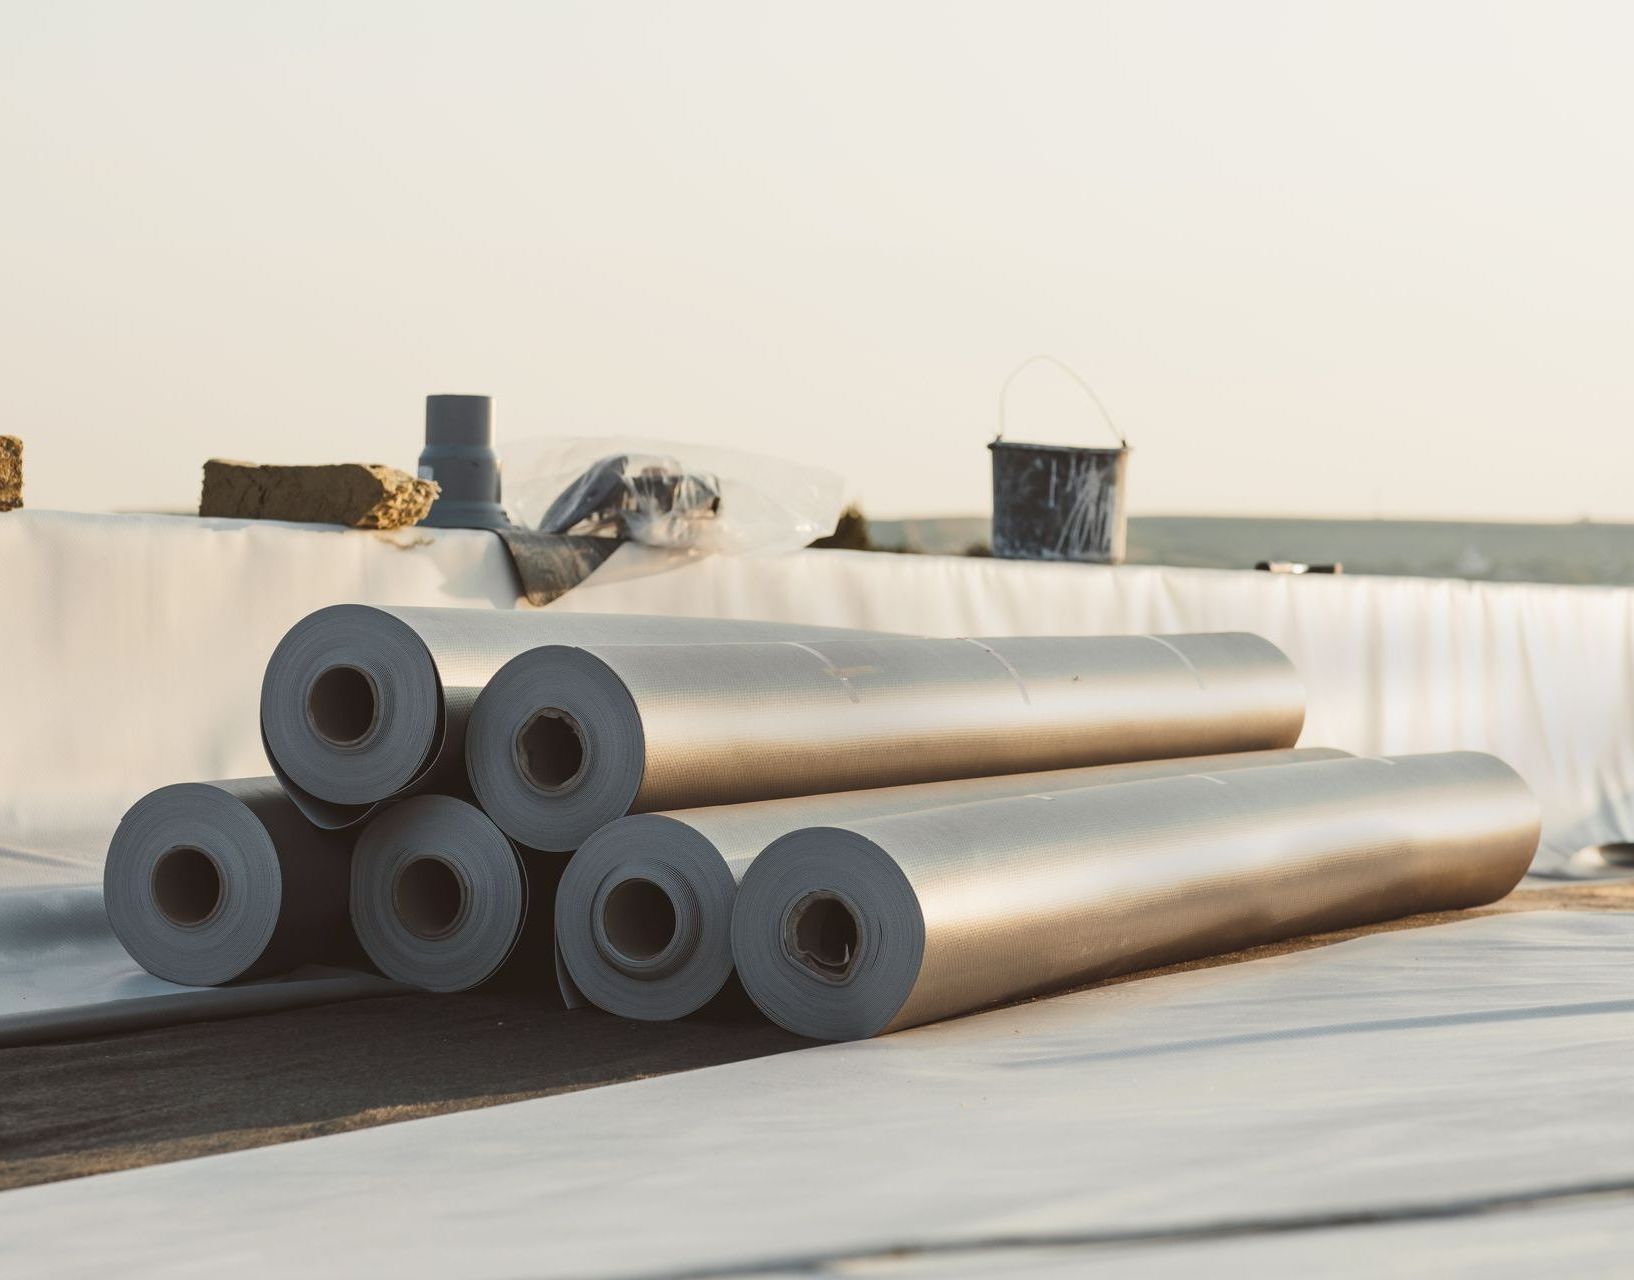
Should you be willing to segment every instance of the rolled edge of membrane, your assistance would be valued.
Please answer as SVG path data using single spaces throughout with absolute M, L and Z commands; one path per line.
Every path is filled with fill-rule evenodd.
M 735 862 L 740 870 L 771 839 L 802 827 L 962 803 L 958 789 L 1003 788 L 1004 793 L 1113 784 L 1142 777 L 1225 770 L 1350 757 L 1340 750 L 1310 749 L 1118 764 L 1082 769 L 937 783 L 656 814 L 635 814 L 613 821 L 590 837 L 568 862 L 556 895 L 555 932 L 563 962 L 591 1004 L 616 1015 L 643 1020 L 670 1020 L 696 1012 L 723 988 L 731 975 L 731 906 L 736 894 Z M 759 811 L 792 814 L 795 805 L 803 812 L 749 847 L 729 836 L 730 860 L 708 831 L 718 816 Z M 612 927 L 640 928 L 644 913 L 661 939 L 637 937 L 623 952 L 609 932 L 609 906 L 613 909 Z M 616 892 L 621 886 L 645 881 L 654 892 Z M 880 806 L 868 813 L 844 812 L 858 801 Z M 683 881 L 679 889 L 664 886 L 676 877 Z
M 218 783 L 184 783 L 164 787 L 142 798 L 125 814 L 111 841 L 104 870 L 104 903 L 113 932 L 135 960 L 156 977 L 185 985 L 215 986 L 252 974 L 267 951 L 277 927 L 283 904 L 282 868 L 273 837 L 246 802 Z M 270 790 L 277 787 L 271 778 L 256 781 Z
M 746 871 L 733 912 L 733 947 L 740 977 L 752 999 L 773 1020 L 795 1033 L 826 1039 L 860 1038 L 1126 972 L 1256 946 L 1305 933 L 1364 925 L 1427 911 L 1467 908 L 1495 901 L 1519 883 L 1537 846 L 1540 808 L 1523 779 L 1502 760 L 1479 753 L 1457 752 L 1405 757 L 1361 757 L 1133 782 L 1117 787 L 985 801 L 858 822 L 853 829 L 809 828 L 773 841 Z M 948 893 L 970 895 L 946 882 L 947 859 L 1001 846 L 1016 817 L 1044 800 L 1053 816 L 1026 839 L 1037 851 L 1011 850 L 1007 874 L 1027 873 L 1036 895 L 1065 838 L 1110 846 L 1114 876 L 1098 888 L 1090 875 L 1082 898 L 1066 905 L 1076 920 L 1071 930 L 1091 936 L 1112 910 L 1136 932 L 1088 962 L 1071 947 L 1054 973 L 1028 965 L 1009 982 L 967 981 L 969 974 L 1002 974 L 1017 962 L 1016 939 L 1026 935 L 1023 919 L 972 935 L 954 929 L 926 939 L 923 910 L 944 915 Z M 1160 851 L 1188 790 L 1207 800 L 1197 839 L 1220 835 L 1222 856 L 1167 880 L 1165 867 L 1152 866 L 1151 891 L 1131 889 L 1148 831 Z M 844 956 L 836 940 L 804 944 L 791 917 L 805 902 L 836 897 L 849 909 L 856 941 L 855 976 L 795 963 L 801 952 Z M 1287 845 L 1291 830 L 1308 827 L 1278 868 L 1265 863 L 1265 840 L 1245 837 L 1244 818 L 1261 813 L 1270 846 Z M 866 963 L 870 935 L 893 927 L 911 935 L 897 948 L 880 938 L 882 952 L 913 956 L 912 973 L 904 961 Z M 1204 910 L 1204 945 L 1194 930 L 1180 937 L 1167 923 L 1182 899 Z M 1290 779 L 1309 783 L 1281 814 L 1262 808 Z M 1249 875 L 1215 905 L 1219 876 Z M 1302 906 L 1260 916 L 1254 908 L 1274 906 L 1279 892 Z M 933 900 L 924 909 L 909 877 L 926 877 Z M 911 862 L 905 867 L 884 846 L 900 840 Z M 858 873 L 882 862 L 896 870 L 896 877 Z M 1334 855 L 1349 862 L 1348 878 L 1333 879 Z M 1371 890 L 1358 893 L 1356 876 L 1371 877 Z M 937 842 L 951 831 L 958 831 L 952 850 Z M 1095 830 L 1103 806 L 1106 831 Z M 923 968 L 928 987 L 916 989 Z
M 386 976 L 433 992 L 471 990 L 497 974 L 516 947 L 527 917 L 529 893 L 523 861 L 509 839 L 475 806 L 446 795 L 414 796 L 385 807 L 361 832 L 354 850 L 351 872 L 351 920 L 366 953 Z
M 622 818 L 603 827 L 586 841 L 568 862 L 556 894 L 556 937 L 567 971 L 586 999 L 607 1012 L 638 1020 L 658 1021 L 682 1018 L 702 1007 L 726 985 L 732 970 L 730 923 L 736 883 L 725 859 L 709 839 L 685 823 L 683 815 L 642 814 Z
M 825 1040 L 863 1039 L 878 1034 L 890 1024 L 913 991 L 924 955 L 927 928 L 917 895 L 897 861 L 869 838 L 842 827 L 809 827 L 774 840 L 753 862 L 739 887 L 731 924 L 732 950 L 740 981 L 756 1005 L 774 1022 L 795 1034 Z
M 275 778 L 292 805 L 314 826 L 327 831 L 340 831 L 366 821 L 379 809 L 380 803 L 349 805 L 324 800 L 308 792 L 292 779 L 282 768 L 268 741 L 264 727 L 261 734 L 265 756 Z
M 260 696 L 261 733 L 268 758 L 295 803 L 317 825 L 336 829 L 367 817 L 375 804 L 413 787 L 436 763 L 446 731 L 443 691 L 436 662 L 413 627 L 387 610 L 345 603 L 321 609 L 298 621 L 281 639 L 265 667 Z
M 645 738 L 639 711 L 621 679 L 593 653 L 581 647 L 552 645 L 527 650 L 502 666 L 478 697 L 465 729 L 466 768 L 477 799 L 499 828 L 523 846 L 565 853 L 578 848 L 604 825 L 626 814 L 639 789 L 645 766 Z

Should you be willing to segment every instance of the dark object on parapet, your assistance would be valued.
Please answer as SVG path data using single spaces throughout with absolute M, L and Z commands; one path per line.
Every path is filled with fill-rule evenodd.
M 1338 575 L 1343 573 L 1343 563 L 1319 564 L 1311 564 L 1289 561 L 1261 561 L 1255 564 L 1255 570 L 1274 573 L 1295 575 L 1316 574 Z
M 859 506 L 853 504 L 846 507 L 839 517 L 832 534 L 818 539 L 809 544 L 811 548 L 856 550 L 865 551 L 884 549 L 875 546 L 872 539 L 869 523 Z
M 604 563 L 625 541 L 620 538 L 558 535 L 513 526 L 495 530 L 507 551 L 521 587 L 521 594 L 534 606 L 543 606 L 552 602 L 581 582 Z

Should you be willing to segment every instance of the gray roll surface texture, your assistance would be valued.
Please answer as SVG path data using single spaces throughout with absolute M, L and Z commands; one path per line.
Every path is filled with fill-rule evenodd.
M 260 700 L 262 736 L 272 769 L 303 813 L 316 825 L 339 829 L 367 818 L 379 802 L 420 791 L 467 794 L 462 742 L 467 716 L 488 679 L 510 658 L 544 643 L 630 643 L 648 644 L 858 635 L 837 629 L 745 621 L 451 608 L 388 608 L 349 604 L 327 607 L 303 618 L 280 640 L 265 669 Z
M 732 943 L 739 976 L 752 999 L 775 1023 L 821 1040 L 863 1038 L 1115 975 L 1323 931 L 1496 901 L 1520 881 L 1537 846 L 1540 808 L 1522 779 L 1497 759 L 1471 752 L 1390 758 L 1357 758 L 1138 782 L 1097 789 L 992 801 L 794 832 L 770 844 L 744 875 L 733 910 Z
M 575 849 L 606 822 L 634 813 L 1139 760 L 1293 747 L 1303 723 L 1303 689 L 1290 661 L 1271 643 L 1251 634 L 969 639 L 865 637 L 715 645 L 554 645 L 519 655 L 494 674 L 471 716 L 466 735 L 467 770 L 479 801 L 500 827 L 524 845 L 558 851 Z
M 536 988 L 555 988 L 551 910 L 561 859 L 527 857 L 475 806 L 449 796 L 421 795 L 389 805 L 365 825 L 357 840 L 351 872 L 351 921 L 364 950 L 385 976 L 431 991 L 466 991 L 494 979 L 511 962 L 526 959 Z
M 206 986 L 283 971 L 305 963 L 346 962 L 358 951 L 347 917 L 347 877 L 351 838 L 313 828 L 292 804 L 274 778 L 169 785 L 142 798 L 125 814 L 110 844 L 104 872 L 104 902 L 114 934 L 139 964 L 159 978 L 187 985 Z
M 601 827 L 568 861 L 556 898 L 556 935 L 567 970 L 588 1001 L 609 1012 L 640 1020 L 670 1020 L 695 1012 L 722 990 L 731 975 L 731 909 L 737 885 L 758 853 L 775 839 L 802 828 L 939 808 L 975 801 L 1110 785 L 1136 780 L 1341 758 L 1347 754 L 1322 748 L 1143 762 L 912 785 L 630 816 Z

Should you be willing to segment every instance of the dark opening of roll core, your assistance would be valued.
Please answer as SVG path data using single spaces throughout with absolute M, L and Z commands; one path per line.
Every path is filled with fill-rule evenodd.
M 535 787 L 548 791 L 559 790 L 576 778 L 584 764 L 584 749 L 578 722 L 558 708 L 545 708 L 532 717 L 518 734 L 516 744 L 517 761 L 524 776 Z
M 842 981 L 849 976 L 855 962 L 860 936 L 860 926 L 850 907 L 837 897 L 823 893 L 813 893 L 798 902 L 790 914 L 785 945 L 795 960 L 819 976 L 832 981 Z
M 621 882 L 607 894 L 602 907 L 602 928 L 608 943 L 623 956 L 634 961 L 650 960 L 660 955 L 673 939 L 676 931 L 676 914 L 672 900 L 660 886 L 646 879 L 635 878 Z
M 367 735 L 375 723 L 378 713 L 376 691 L 372 680 L 356 667 L 341 665 L 327 668 L 311 684 L 308 694 L 308 712 L 311 723 L 318 735 L 326 741 L 339 746 L 355 745 Z
M 442 858 L 429 855 L 411 859 L 398 874 L 393 889 L 393 907 L 403 927 L 421 939 L 434 940 L 450 934 L 465 914 L 467 892 L 463 878 Z
M 223 893 L 223 883 L 220 870 L 214 859 L 200 849 L 189 847 L 180 847 L 166 851 L 155 863 L 150 877 L 155 905 L 168 921 L 182 927 L 196 926 L 210 919 L 218 909 Z

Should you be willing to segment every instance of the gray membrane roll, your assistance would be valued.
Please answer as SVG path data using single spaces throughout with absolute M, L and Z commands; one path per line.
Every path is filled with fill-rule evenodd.
M 526 846 L 561 851 L 575 849 L 600 827 L 623 815 L 878 787 L 1162 758 L 1292 748 L 1304 721 L 1303 689 L 1291 663 L 1275 646 L 1255 635 L 1232 633 L 1177 636 L 1018 638 L 985 640 L 867 637 L 708 645 L 558 645 L 532 650 L 504 664 L 478 700 L 466 733 L 467 767 L 477 798 L 502 829 Z
M 533 987 L 556 988 L 550 909 L 562 859 L 531 857 L 517 848 L 479 809 L 457 798 L 423 794 L 387 806 L 364 827 L 357 841 L 351 872 L 351 919 L 359 940 L 371 960 L 387 977 L 435 992 L 465 991 L 495 979 L 508 964 L 526 962 Z
M 1494 902 L 1520 882 L 1538 844 L 1539 805 L 1518 775 L 1490 755 L 1452 754 L 1348 759 L 1138 782 L 1113 787 L 992 801 L 794 832 L 772 843 L 745 873 L 734 907 L 732 945 L 739 976 L 757 1006 L 785 1029 L 820 1039 L 863 1038 L 1117 975 L 1318 932 Z
M 422 791 L 466 794 L 463 737 L 467 716 L 488 679 L 508 660 L 543 643 L 629 643 L 649 644 L 855 635 L 838 629 L 745 621 L 473 609 L 389 608 L 347 604 L 328 607 L 305 617 L 282 638 L 265 668 L 260 703 L 262 737 L 272 769 L 303 813 L 317 825 L 336 829 L 364 820 L 379 802 Z
M 731 974 L 731 909 L 737 885 L 758 853 L 775 839 L 801 828 L 939 808 L 974 801 L 1109 785 L 1152 778 L 1342 758 L 1347 754 L 1320 748 L 1134 763 L 903 786 L 624 817 L 600 829 L 570 858 L 556 898 L 556 935 L 567 970 L 588 1001 L 609 1012 L 640 1020 L 670 1020 L 695 1012 L 723 989 Z
M 358 952 L 347 918 L 347 881 L 350 838 L 317 829 L 305 820 L 273 778 L 170 785 L 141 798 L 124 816 L 111 842 L 104 870 L 104 900 L 112 930 L 133 958 L 156 977 L 187 985 L 208 986 L 285 970 L 307 963 L 345 963 Z

